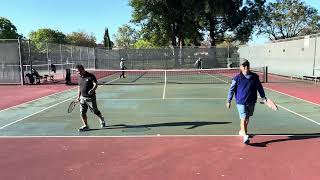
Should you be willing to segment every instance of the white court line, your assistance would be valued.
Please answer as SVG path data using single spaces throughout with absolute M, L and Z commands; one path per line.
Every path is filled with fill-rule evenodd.
M 0 130 L 5 128 L 6 127 L 7 127 L 11 125 L 21 121 L 27 118 L 37 114 L 53 107 L 63 103 L 72 99 L 76 97 L 72 97 L 70 98 L 69 98 L 65 100 L 63 100 L 63 101 L 52 105 L 44 109 L 34 113 L 30 115 L 26 116 L 22 118 L 12 122 L 1 127 L 0 126 Z M 118 79 L 120 78 L 117 78 L 117 79 L 111 80 L 114 81 Z M 71 88 L 73 89 L 77 88 L 76 86 L 75 88 Z M 106 82 L 108 83 L 112 82 L 110 81 L 111 82 Z
M 167 80 L 166 71 L 165 72 L 165 81 L 164 86 L 162 99 L 165 99 L 165 95 L 166 91 Z
M 278 104 L 277 105 L 282 108 L 291 113 L 303 118 L 320 126 L 320 123 L 312 119 L 302 115 L 289 109 L 282 106 Z
M 318 125 L 320 125 L 320 123 L 312 119 L 302 115 L 289 109 L 278 104 L 276 104 L 280 107 L 284 109 L 289 112 L 294 114 L 305 119 Z M 303 99 L 289 95 L 290 94 L 283 93 L 276 90 L 272 90 L 274 89 L 264 87 L 264 88 L 274 92 L 288 96 L 302 101 L 318 106 L 320 106 L 320 104 L 317 104 Z
M 159 100 L 163 100 L 163 98 L 137 98 L 129 99 L 113 98 L 97 98 L 97 100 L 102 100 L 119 101 L 146 101 Z M 219 97 L 215 98 L 164 98 L 167 100 L 224 100 L 227 98 L 222 98 Z
M 278 93 L 281 94 L 294 98 L 308 103 L 318 106 L 320 106 L 320 104 L 315 103 L 307 100 L 296 97 L 282 92 L 272 89 L 273 88 L 264 87 L 264 88 Z
M 208 73 L 207 72 L 208 75 L 223 82 L 228 83 L 228 81 L 226 81 L 217 77 L 212 75 Z
M 10 107 L 5 109 L 1 110 L 0 111 L 1 112 L 11 109 L 15 108 L 19 106 L 26 105 L 24 104 L 32 103 L 32 102 L 40 100 L 44 98 L 56 95 L 67 92 L 67 91 L 71 91 L 77 88 L 78 87 L 74 87 L 70 89 L 69 89 L 59 92 L 45 96 L 44 96 L 40 98 L 35 99 L 27 102 L 24 102 L 24 103 L 13 106 Z
M 67 89 L 63 91 L 48 95 L 42 97 L 29 101 L 13 106 L 10 107 L 5 109 L 0 110 L 0 113 L 4 111 L 6 111 L 10 109 L 17 108 L 15 107 L 21 106 L 26 104 L 31 103 L 35 101 L 36 101 L 49 97 L 60 94 L 70 91 L 74 90 L 75 89 L 79 87 L 77 86 L 70 89 Z M 111 81 L 110 81 L 106 83 L 110 83 L 119 79 L 118 77 L 117 79 L 115 79 Z M 101 87 L 103 86 L 102 84 Z
M 66 136 L 23 136 L 0 136 L 0 139 L 9 138 L 158 138 L 165 137 L 169 138 L 184 137 L 240 137 L 240 135 L 164 135 L 158 134 L 160 135 L 141 135 L 115 136 L 78 136 L 74 135 Z M 253 134 L 254 136 L 265 137 L 288 137 L 292 136 L 301 137 L 319 137 L 320 135 L 314 134 L 289 134 L 285 135 L 281 134 L 263 135 L 256 134 L 258 135 Z
M 120 77 L 117 78 L 112 80 L 102 85 L 99 86 L 101 87 L 105 85 L 109 84 L 115 81 L 120 79 Z
M 74 98 L 75 97 L 70 97 L 72 98 L 69 98 L 61 102 L 55 104 L 43 109 L 44 110 L 41 110 L 30 115 L 26 116 L 22 118 L 12 122 L 1 127 L 0 126 L 0 130 L 5 128 L 6 127 L 10 126 L 11 125 L 21 121 L 27 118 L 39 113 L 51 108 L 58 105 L 70 100 Z

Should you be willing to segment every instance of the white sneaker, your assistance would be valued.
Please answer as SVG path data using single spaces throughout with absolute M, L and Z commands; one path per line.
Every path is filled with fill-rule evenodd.
M 104 118 L 103 116 L 100 120 L 100 122 L 101 128 L 107 127 L 106 126 L 106 124 L 104 120 Z
M 85 125 L 81 127 L 77 130 L 80 132 L 84 131 L 88 131 L 90 129 L 89 126 L 85 126 Z
M 250 143 L 249 135 L 244 135 L 243 138 L 243 143 L 247 145 Z

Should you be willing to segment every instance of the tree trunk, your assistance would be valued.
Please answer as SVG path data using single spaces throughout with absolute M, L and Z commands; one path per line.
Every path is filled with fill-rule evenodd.
M 216 45 L 215 34 L 216 26 L 216 22 L 215 17 L 211 17 L 210 19 L 209 17 L 209 27 L 210 25 L 209 29 L 209 33 L 211 34 L 209 34 L 211 39 L 210 38 L 211 47 L 215 47 Z
M 171 34 L 172 32 L 171 39 L 173 48 L 174 62 L 174 67 L 177 67 L 179 63 L 178 60 L 178 52 L 177 47 L 176 34 L 177 30 L 176 32 L 176 27 L 175 23 L 173 24 L 171 24 Z
M 184 53 L 183 49 L 184 43 L 184 38 L 182 30 L 181 24 L 179 24 L 179 43 L 180 49 L 179 53 L 180 61 L 179 60 L 180 66 L 183 65 L 184 65 Z
M 215 39 L 216 23 L 217 23 L 215 17 L 211 17 L 209 20 L 209 26 L 210 24 L 209 30 L 211 41 L 210 39 L 211 47 L 208 53 L 208 57 L 210 64 L 208 65 L 210 69 L 211 68 L 218 68 L 219 66 L 216 56 L 216 37 Z

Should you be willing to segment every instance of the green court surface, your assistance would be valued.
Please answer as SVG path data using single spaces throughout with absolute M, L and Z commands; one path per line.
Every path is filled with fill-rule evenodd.
M 88 120 L 91 130 L 84 132 L 78 132 L 78 128 L 82 125 L 79 114 L 78 105 L 72 113 L 68 114 L 67 110 L 69 103 L 76 97 L 77 89 L 70 90 L 11 108 L 6 110 L 0 111 L 0 136 L 123 136 L 164 135 L 237 135 L 239 128 L 239 120 L 234 101 L 230 110 L 227 109 L 225 105 L 229 84 L 169 84 L 159 83 L 154 85 L 109 85 L 99 86 L 97 93 L 98 106 L 100 110 L 105 117 L 109 126 L 104 129 L 99 129 L 99 120 L 88 110 Z M 266 89 L 267 97 L 276 101 L 279 105 L 279 110 L 275 112 L 258 103 L 257 103 L 254 115 L 251 119 L 249 133 L 254 134 L 307 134 L 318 133 L 320 129 L 320 106 L 275 92 Z

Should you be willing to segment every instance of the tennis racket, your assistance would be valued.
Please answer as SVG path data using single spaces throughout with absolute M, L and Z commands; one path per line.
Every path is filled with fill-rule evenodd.
M 70 113 L 74 110 L 75 106 L 80 102 L 78 101 L 72 101 L 69 106 L 68 109 L 68 113 Z
M 275 111 L 278 110 L 278 107 L 276 103 L 270 99 L 265 100 L 267 101 L 261 101 L 260 104 L 264 104 L 269 108 Z
M 74 110 L 75 106 L 80 102 L 78 101 L 72 101 L 69 105 L 68 109 L 68 113 L 70 113 Z M 91 112 L 94 113 L 94 111 L 92 107 L 85 101 L 84 101 L 88 107 Z

